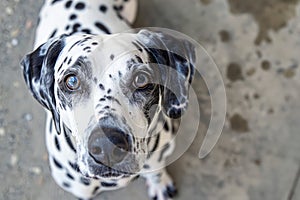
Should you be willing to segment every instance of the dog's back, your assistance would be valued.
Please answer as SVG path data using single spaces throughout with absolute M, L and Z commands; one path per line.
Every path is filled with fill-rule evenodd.
M 137 0 L 91 0 L 87 1 L 79 0 L 46 0 L 40 13 L 38 25 L 36 33 L 34 49 L 36 48 L 50 38 L 64 34 L 84 33 L 91 34 L 103 34 L 117 33 L 129 29 L 131 24 L 134 22 L 137 11 Z

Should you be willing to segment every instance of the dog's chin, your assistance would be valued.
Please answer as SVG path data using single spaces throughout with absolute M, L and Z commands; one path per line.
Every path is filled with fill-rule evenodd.
M 85 167 L 83 167 L 87 170 L 80 170 L 83 175 L 88 178 L 104 180 L 115 180 L 123 178 L 127 178 L 134 177 L 138 175 L 140 170 L 135 169 L 135 170 L 127 166 L 119 166 L 118 168 L 114 168 L 110 167 L 92 161 L 88 163 L 89 164 Z
M 86 177 L 95 179 L 106 180 L 110 180 L 115 179 L 113 180 L 124 178 L 125 178 L 133 177 L 139 174 L 135 173 L 124 172 L 117 170 L 109 168 L 107 169 L 101 170 L 101 173 L 96 171 L 99 171 L 96 169 L 91 169 L 89 173 L 85 174 Z

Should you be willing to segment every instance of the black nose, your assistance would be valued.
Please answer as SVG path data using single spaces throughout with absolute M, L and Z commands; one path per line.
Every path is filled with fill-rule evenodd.
M 129 150 L 129 142 L 127 137 L 125 133 L 119 130 L 114 128 L 110 128 L 102 127 L 103 128 L 98 128 L 93 131 L 92 132 L 89 138 L 88 143 L 88 149 L 89 153 L 97 163 L 99 163 L 109 167 L 113 167 L 116 164 L 120 163 L 126 156 Z

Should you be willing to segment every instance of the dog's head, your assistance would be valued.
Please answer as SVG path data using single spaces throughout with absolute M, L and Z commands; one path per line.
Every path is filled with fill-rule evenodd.
M 100 36 L 84 35 L 63 36 L 49 40 L 31 53 L 25 56 L 21 63 L 26 83 L 34 96 L 43 106 L 51 112 L 58 134 L 69 128 L 76 144 L 77 161 L 80 169 L 83 174 L 90 177 L 103 178 L 126 176 L 138 173 L 141 169 L 148 153 L 147 142 L 161 117 L 178 118 L 183 114 L 187 107 L 188 99 L 188 89 L 193 77 L 195 54 L 193 45 L 189 42 L 166 34 L 143 30 L 135 34 L 127 33 L 115 35 L 104 35 Z

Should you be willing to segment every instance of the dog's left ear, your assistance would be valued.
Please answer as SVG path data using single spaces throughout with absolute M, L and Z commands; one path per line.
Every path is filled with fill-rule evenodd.
M 25 56 L 20 63 L 23 70 L 23 74 L 25 81 L 33 96 L 40 104 L 51 112 L 54 120 L 57 132 L 59 133 L 61 132 L 60 119 L 60 115 L 56 107 L 56 102 L 54 92 L 54 68 L 56 61 L 64 46 L 64 35 L 59 38 L 54 38 L 45 43 L 40 46 L 35 50 Z
M 193 44 L 189 41 L 185 39 L 179 38 L 167 33 L 155 32 L 147 30 L 141 30 L 138 34 L 139 42 L 148 53 L 152 63 L 156 63 L 158 66 L 161 78 L 160 82 L 163 87 L 163 94 L 162 105 L 164 113 L 169 117 L 175 119 L 181 117 L 186 110 L 188 105 L 188 93 L 189 87 L 193 79 L 194 74 L 195 54 L 195 48 Z

